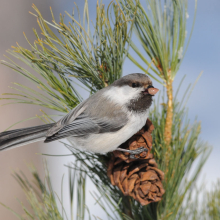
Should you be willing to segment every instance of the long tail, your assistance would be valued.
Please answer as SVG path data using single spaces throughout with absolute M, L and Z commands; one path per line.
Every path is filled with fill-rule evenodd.
M 31 127 L 20 129 L 13 130 L 0 133 L 0 151 L 17 147 L 42 140 L 44 140 L 48 129 L 54 125 L 54 123 L 49 124 L 41 125 L 39 126 Z

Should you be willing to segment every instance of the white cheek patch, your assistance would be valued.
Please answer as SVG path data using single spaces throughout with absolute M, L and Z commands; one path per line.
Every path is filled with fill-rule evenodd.
M 104 96 L 112 101 L 113 101 L 121 105 L 128 103 L 131 99 L 133 99 L 138 98 L 138 97 L 142 90 L 142 88 L 133 88 L 129 86 L 124 86 L 120 87 L 113 87 L 105 92 L 106 93 L 103 93 Z

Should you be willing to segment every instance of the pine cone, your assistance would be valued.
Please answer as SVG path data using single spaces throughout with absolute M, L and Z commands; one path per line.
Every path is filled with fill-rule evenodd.
M 128 163 L 134 161 L 139 158 L 140 159 L 148 159 L 150 155 L 150 153 L 152 146 L 152 138 L 151 134 L 154 129 L 154 127 L 152 123 L 148 118 L 145 125 L 145 126 L 138 132 L 127 141 L 120 146 L 120 148 L 131 150 L 139 149 L 141 146 L 149 150 L 147 152 L 143 152 L 139 154 L 135 155 L 136 159 L 131 159 L 130 157 L 130 153 L 119 151 L 113 151 L 114 156 Z
M 150 154 L 147 160 L 137 160 L 130 163 L 127 163 L 118 158 L 112 157 L 109 163 L 108 167 L 108 171 L 107 173 L 111 181 L 112 185 L 117 185 L 125 196 L 132 196 L 136 200 L 142 204 L 140 205 L 146 205 L 152 202 L 157 202 L 161 200 L 162 196 L 165 192 L 163 188 L 162 181 L 164 178 L 164 173 L 158 169 L 155 161 L 152 154 Z

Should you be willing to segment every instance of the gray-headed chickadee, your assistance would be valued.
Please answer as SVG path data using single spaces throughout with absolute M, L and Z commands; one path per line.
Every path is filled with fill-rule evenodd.
M 124 76 L 107 87 L 100 90 L 81 103 L 63 117 L 56 123 L 48 124 L 32 127 L 13 130 L 0 133 L 0 150 L 21 146 L 26 144 L 42 140 L 46 143 L 64 138 L 68 138 L 75 147 L 82 150 L 86 150 L 98 153 L 104 153 L 116 150 L 124 150 L 119 148 L 118 147 L 143 127 L 147 119 L 150 105 L 151 107 L 152 100 L 152 96 L 158 92 L 158 89 L 153 87 L 150 78 L 144 74 L 137 73 Z M 135 153 L 140 153 L 137 149 Z

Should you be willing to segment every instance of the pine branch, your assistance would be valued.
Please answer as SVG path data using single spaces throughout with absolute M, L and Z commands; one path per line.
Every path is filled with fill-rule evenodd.
M 184 56 L 190 40 L 191 34 L 187 43 L 185 43 L 186 37 L 186 22 L 188 17 L 187 6 L 187 0 L 179 0 L 181 1 L 170 0 L 166 1 L 162 0 L 151 0 L 147 1 L 148 6 L 145 9 L 139 0 L 120 0 L 123 10 L 133 18 L 135 16 L 135 30 L 137 38 L 145 51 L 145 54 L 141 53 L 139 48 L 133 43 L 130 44 L 133 50 L 144 62 L 148 67 L 151 60 L 155 66 L 149 66 L 153 73 L 146 73 L 159 82 L 162 81 L 167 91 L 167 104 L 166 125 L 164 131 L 164 138 L 168 149 L 172 141 L 173 111 L 173 82 Z M 146 71 L 146 69 L 134 60 L 134 59 L 129 53 L 129 58 L 141 69 Z M 195 0 L 195 12 L 194 21 L 195 23 L 197 0 Z M 166 155 L 167 165 L 169 162 L 169 154 Z M 194 23 L 191 32 L 192 32 L 194 26 Z M 148 60 L 146 57 L 147 54 Z
M 21 103 L 40 105 L 52 109 L 62 112 L 67 112 L 81 102 L 82 98 L 75 89 L 74 84 L 77 80 L 90 90 L 91 94 L 120 78 L 122 73 L 122 66 L 129 47 L 129 40 L 131 36 L 131 25 L 128 24 L 127 18 L 121 10 L 119 6 L 112 3 L 109 6 L 107 11 L 105 11 L 104 5 L 97 3 L 97 13 L 95 29 L 93 35 L 91 34 L 89 21 L 88 4 L 86 0 L 85 5 L 83 22 L 75 20 L 74 15 L 66 14 L 71 18 L 72 22 L 67 26 L 64 22 L 64 16 L 60 16 L 60 20 L 59 24 L 56 22 L 51 9 L 52 19 L 52 23 L 45 20 L 35 5 L 32 5 L 38 15 L 33 14 L 37 19 L 40 28 L 44 39 L 40 38 L 35 29 L 34 31 L 37 38 L 33 46 L 25 36 L 32 50 L 25 49 L 19 45 L 12 50 L 8 50 L 9 54 L 23 62 L 34 70 L 36 74 L 42 76 L 43 80 L 28 71 L 24 68 L 18 65 L 9 58 L 9 62 L 3 61 L 1 62 L 14 70 L 37 85 L 42 92 L 38 92 L 30 88 L 19 85 L 23 89 L 18 91 L 25 97 L 21 99 L 14 99 Z M 60 37 L 57 37 L 52 28 L 59 32 Z M 30 93 L 34 93 L 34 96 L 30 96 Z M 10 96 L 15 94 L 6 94 Z

